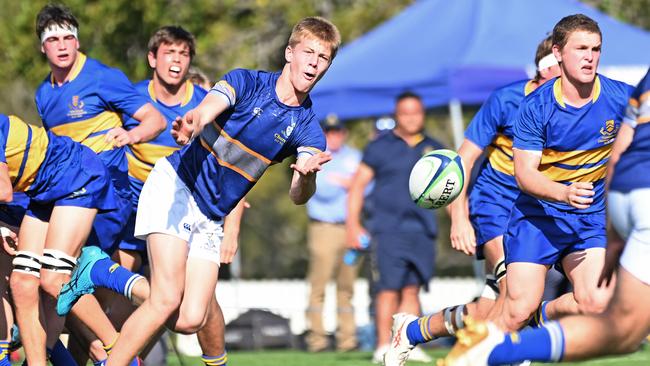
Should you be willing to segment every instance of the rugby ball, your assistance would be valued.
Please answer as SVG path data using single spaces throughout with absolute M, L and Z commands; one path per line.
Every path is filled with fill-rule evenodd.
M 420 207 L 430 209 L 435 209 L 443 207 L 452 202 L 459 194 L 462 190 L 464 183 L 464 171 L 462 159 L 456 152 L 444 149 L 429 152 L 421 158 L 417 162 L 412 169 L 409 180 L 409 189 L 412 200 Z

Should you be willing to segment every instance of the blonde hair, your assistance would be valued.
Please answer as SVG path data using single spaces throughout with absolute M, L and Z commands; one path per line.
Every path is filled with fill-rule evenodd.
M 294 47 L 303 39 L 310 36 L 329 44 L 331 49 L 331 55 L 332 59 L 335 57 L 341 42 L 341 36 L 336 26 L 325 18 L 315 16 L 305 18 L 300 21 L 294 26 L 288 42 L 289 47 Z

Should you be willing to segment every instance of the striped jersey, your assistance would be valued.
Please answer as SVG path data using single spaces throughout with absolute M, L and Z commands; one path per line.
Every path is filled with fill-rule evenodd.
M 621 123 L 631 88 L 628 84 L 597 75 L 594 83 L 592 101 L 578 108 L 565 103 L 561 91 L 561 79 L 557 79 L 553 82 L 547 82 L 523 101 L 515 120 L 514 137 L 514 148 L 531 151 L 540 151 L 542 155 L 538 170 L 551 180 L 568 185 L 574 182 L 593 182 L 595 194 L 591 206 L 586 209 L 578 209 L 564 202 L 553 202 L 537 199 L 525 193 L 520 194 L 517 202 L 532 200 L 538 201 L 545 207 L 550 206 L 561 211 L 585 214 L 603 212 L 605 208 L 604 188 L 607 162 L 611 152 L 611 147 Z
M 134 85 L 136 89 L 141 95 L 146 97 L 165 118 L 167 125 L 166 130 L 153 139 L 145 143 L 130 145 L 127 150 L 128 169 L 130 186 L 131 186 L 133 204 L 136 205 L 143 185 L 156 162 L 160 158 L 168 156 L 172 153 L 180 148 L 170 134 L 172 123 L 178 116 L 182 117 L 188 111 L 196 107 L 200 103 L 207 93 L 204 89 L 186 80 L 186 94 L 181 103 L 177 105 L 166 105 L 157 99 L 155 93 L 152 80 L 144 80 Z M 140 122 L 132 118 L 127 118 L 124 123 L 126 129 L 128 130 L 137 126 Z
M 237 69 L 228 73 L 209 91 L 224 98 L 230 107 L 204 128 L 200 136 L 183 148 L 167 158 L 176 170 L 180 178 L 189 188 L 202 212 L 211 219 L 219 219 L 227 215 L 260 178 L 269 166 L 293 155 L 306 154 L 312 155 L 325 149 L 325 137 L 312 109 L 312 102 L 308 96 L 300 106 L 287 106 L 280 101 L 275 91 L 280 72 L 273 73 L 262 71 Z

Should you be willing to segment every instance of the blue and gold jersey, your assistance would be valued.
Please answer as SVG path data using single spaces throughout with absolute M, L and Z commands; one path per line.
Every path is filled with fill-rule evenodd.
M 593 182 L 595 193 L 594 200 L 589 208 L 581 210 L 562 202 L 552 202 L 539 200 L 543 206 L 550 206 L 561 211 L 587 214 L 601 212 L 605 210 L 604 183 L 606 172 L 606 164 L 609 158 L 613 141 L 620 126 L 631 90 L 629 85 L 597 75 L 594 85 L 592 100 L 578 109 L 564 102 L 561 90 L 561 79 L 546 83 L 523 101 L 515 120 L 515 132 L 514 147 L 523 150 L 542 152 L 538 170 L 551 180 L 569 185 L 574 182 Z M 538 200 L 524 193 L 519 196 L 517 203 L 529 200 Z
M 611 190 L 625 193 L 637 188 L 650 188 L 650 174 L 646 174 L 650 169 L 650 68 L 633 93 L 629 101 L 624 121 L 626 123 L 635 129 L 633 140 L 626 150 L 621 156 L 615 167 L 614 174 L 610 186 Z
M 81 192 L 92 191 L 91 181 L 103 182 L 110 187 L 108 179 L 104 182 L 99 178 L 106 177 L 106 168 L 102 166 L 100 160 L 86 148 L 66 137 L 57 136 L 41 127 L 30 125 L 15 116 L 7 116 L 0 114 L 0 161 L 7 164 L 14 192 L 25 192 L 30 199 L 39 203 L 49 203 Z M 105 194 L 92 207 L 108 210 L 114 209 L 115 205 L 112 194 Z M 88 159 L 84 159 L 86 151 L 100 166 L 99 170 L 84 165 L 92 162 Z
M 513 128 L 513 121 L 520 104 L 526 95 L 530 94 L 533 89 L 531 80 L 522 80 L 505 86 L 493 92 L 471 121 L 465 133 L 465 138 L 471 141 L 486 152 L 486 159 L 480 169 L 472 190 L 472 195 L 490 200 L 508 198 L 511 202 L 518 196 L 519 190 L 514 175 L 514 171 L 512 147 L 514 133 Z
M 119 70 L 105 66 L 98 61 L 79 53 L 77 62 L 71 73 L 69 80 L 60 86 L 54 80 L 51 74 L 39 85 L 35 96 L 37 108 L 45 128 L 57 135 L 67 136 L 93 150 L 98 154 L 109 170 L 117 189 L 128 189 L 127 166 L 125 147 L 117 148 L 110 142 L 105 142 L 105 134 L 111 129 L 122 126 L 122 114 L 132 115 L 148 101 L 137 92 L 126 76 Z
M 239 201 L 253 186 L 271 164 L 297 154 L 313 154 L 325 150 L 325 139 L 321 128 L 311 108 L 311 101 L 308 97 L 299 107 L 288 106 L 280 102 L 276 94 L 275 89 L 280 73 L 275 73 L 238 69 L 226 74 L 223 79 L 216 84 L 210 92 L 222 96 L 231 106 L 213 122 L 205 127 L 201 135 L 190 144 L 167 158 L 177 171 L 179 176 L 191 191 L 201 211 L 207 216 L 214 219 L 226 216 Z
M 30 125 L 15 116 L 8 116 L 0 114 L 0 142 L 2 143 L 0 151 L 0 162 L 7 163 L 10 178 L 14 191 L 21 192 L 28 191 L 35 181 L 46 155 L 49 143 L 49 139 L 45 130 L 39 127 Z
M 135 85 L 136 90 L 142 95 L 148 98 L 160 113 L 165 117 L 167 124 L 166 130 L 154 139 L 146 143 L 131 145 L 127 151 L 127 155 L 129 174 L 129 179 L 133 195 L 132 196 L 134 205 L 137 205 L 137 201 L 143 185 L 152 169 L 158 159 L 168 156 L 172 153 L 180 148 L 173 139 L 170 133 L 172 123 L 178 116 L 182 117 L 188 111 L 196 107 L 208 93 L 203 89 L 186 80 L 186 94 L 181 104 L 169 106 L 159 101 L 156 97 L 152 80 L 143 80 Z M 124 123 L 127 130 L 136 127 L 140 122 L 130 117 Z

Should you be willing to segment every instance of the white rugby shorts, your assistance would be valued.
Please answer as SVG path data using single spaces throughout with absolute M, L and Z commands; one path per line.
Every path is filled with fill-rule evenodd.
M 621 237 L 626 240 L 625 248 L 620 260 L 621 266 L 641 281 L 650 285 L 650 207 L 647 202 L 650 202 L 650 188 L 634 189 L 628 193 L 622 193 L 613 191 L 609 192 L 608 199 L 608 213 L 611 221 L 614 227 Z
M 147 235 L 153 233 L 162 233 L 177 237 L 187 242 L 189 247 L 189 257 L 205 259 L 220 265 L 220 247 L 223 236 L 223 220 L 215 221 L 210 219 L 200 211 L 190 191 L 178 176 L 176 172 L 167 159 L 163 158 L 158 160 L 143 187 L 139 200 L 134 235 L 140 239 L 146 239 Z

